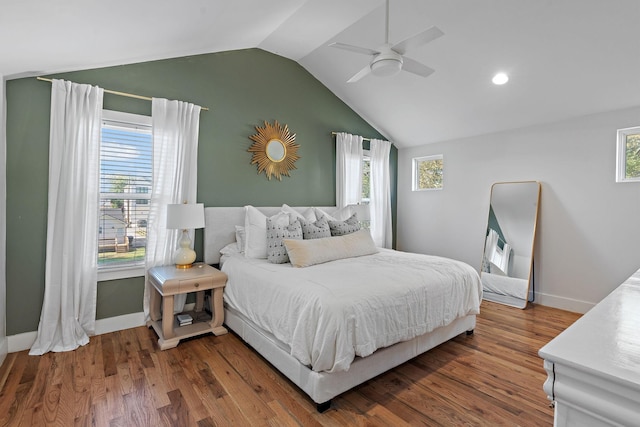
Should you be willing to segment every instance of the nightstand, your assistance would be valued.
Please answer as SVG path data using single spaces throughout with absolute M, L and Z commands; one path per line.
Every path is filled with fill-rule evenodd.
M 226 274 L 206 264 L 197 263 L 188 269 L 179 269 L 172 265 L 151 268 L 148 273 L 148 281 L 151 286 L 150 305 L 150 316 L 151 320 L 147 322 L 147 327 L 153 327 L 159 337 L 158 342 L 161 350 L 177 347 L 179 340 L 211 332 L 217 336 L 228 332 L 222 325 L 224 320 L 223 303 L 223 290 L 227 280 Z M 191 325 L 179 326 L 178 322 L 173 314 L 174 308 L 174 295 L 196 292 L 196 300 L 195 311 L 187 313 L 194 319 Z M 212 290 L 212 303 L 213 319 L 203 310 L 204 302 L 204 294 L 205 290 Z M 162 302 L 162 314 L 160 309 Z

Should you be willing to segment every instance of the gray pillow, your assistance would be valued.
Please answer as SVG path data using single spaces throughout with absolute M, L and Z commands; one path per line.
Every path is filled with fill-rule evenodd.
M 314 222 L 310 222 L 302 219 L 298 219 L 302 227 L 303 239 L 314 239 L 327 237 L 331 237 L 331 233 L 328 222 L 324 216 Z
M 267 260 L 272 263 L 278 264 L 287 263 L 290 261 L 282 239 L 302 239 L 302 229 L 298 220 L 287 226 L 279 225 L 274 221 L 267 217 L 266 222 L 267 244 Z
M 360 223 L 357 218 L 357 216 L 355 213 L 345 221 L 327 221 L 330 229 L 331 236 L 341 236 L 345 235 L 350 234 L 357 231 L 361 229 Z

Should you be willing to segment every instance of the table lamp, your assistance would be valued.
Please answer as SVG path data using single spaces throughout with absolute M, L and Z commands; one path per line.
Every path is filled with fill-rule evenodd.
M 204 215 L 204 207 L 202 203 L 192 204 L 182 203 L 184 204 L 171 204 L 167 205 L 167 220 L 166 227 L 169 229 L 183 229 L 182 235 L 179 241 L 179 246 L 174 256 L 174 260 L 176 267 L 185 269 L 191 267 L 196 258 L 196 252 L 191 247 L 192 243 L 188 233 L 189 229 L 203 228 L 205 226 Z

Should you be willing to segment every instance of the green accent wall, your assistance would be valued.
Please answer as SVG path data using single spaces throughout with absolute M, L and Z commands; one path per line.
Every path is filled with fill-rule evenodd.
M 369 137 L 383 138 L 378 132 L 296 62 L 258 49 L 248 49 L 57 74 L 48 76 L 141 95 L 188 101 L 210 109 L 201 113 L 198 158 L 198 201 L 208 206 L 276 206 L 286 203 L 292 205 L 333 205 L 335 201 L 335 143 L 331 131 L 344 131 Z M 37 330 L 43 298 L 47 215 L 48 149 L 51 84 L 32 78 L 6 81 L 7 115 L 7 336 Z M 249 138 L 265 120 L 287 124 L 296 137 L 301 157 L 289 178 L 267 180 L 263 172 L 259 176 L 247 150 L 252 142 Z M 143 277 L 98 283 L 97 319 L 142 311 Z M 104 109 L 151 115 L 151 102 L 105 94 Z M 395 219 L 397 163 L 397 149 L 391 151 L 392 199 Z M 195 247 L 198 259 L 202 259 L 202 230 L 196 233 Z

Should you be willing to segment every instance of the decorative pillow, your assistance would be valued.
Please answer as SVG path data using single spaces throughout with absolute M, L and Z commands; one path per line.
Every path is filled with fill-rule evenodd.
M 314 222 L 318 219 L 315 214 L 315 209 L 310 207 L 306 209 L 301 213 L 297 211 L 293 208 L 286 204 L 283 204 L 281 208 L 282 211 L 288 213 L 290 216 L 290 223 L 293 223 L 297 219 L 303 219 L 307 221 Z
M 329 228 L 332 236 L 341 236 L 349 234 L 358 231 L 361 227 L 356 215 L 355 213 L 345 221 L 328 221 Z
M 266 221 L 267 217 L 257 209 L 250 204 L 245 207 L 245 256 L 249 258 L 267 258 L 266 225 Z M 279 225 L 285 226 L 289 225 L 289 215 L 284 212 L 280 212 L 269 218 Z
M 283 239 L 293 239 L 302 240 L 302 230 L 300 222 L 296 221 L 289 225 L 284 226 L 277 223 L 277 220 L 273 220 L 270 218 L 266 218 L 267 254 L 267 260 L 272 263 L 279 264 L 290 262 L 287 254 L 286 249 L 283 243 Z
M 327 218 L 327 220 L 334 221 L 343 221 L 349 218 L 352 214 L 350 205 L 342 208 L 333 210 L 328 212 L 319 208 L 314 208 L 315 214 L 318 219 L 323 216 Z
M 331 232 L 327 220 L 323 217 L 314 222 L 311 222 L 301 219 L 298 220 L 301 225 L 303 235 L 303 239 L 316 239 L 320 238 L 331 237 Z
M 291 263 L 294 267 L 306 267 L 335 260 L 372 254 L 379 252 L 374 243 L 368 230 L 363 229 L 353 233 L 343 236 L 325 238 L 310 240 L 304 240 L 284 239 L 284 243 Z
M 246 241 L 245 228 L 242 226 L 237 226 L 236 224 L 235 229 L 236 242 L 239 253 L 240 252 L 244 252 L 245 248 Z

